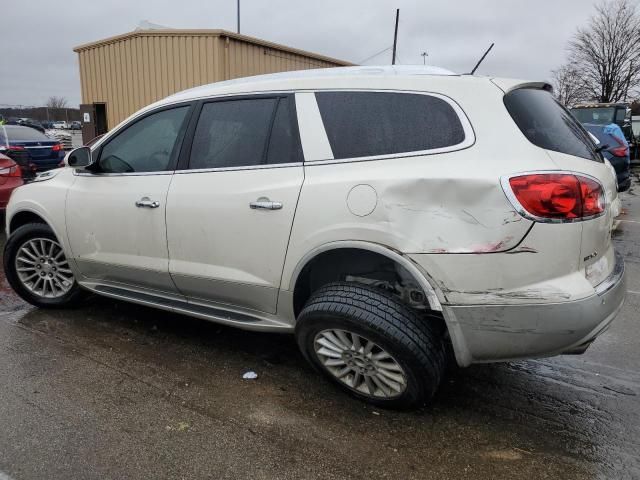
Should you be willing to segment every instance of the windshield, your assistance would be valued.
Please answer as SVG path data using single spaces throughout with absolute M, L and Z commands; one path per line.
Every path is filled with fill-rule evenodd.
M 602 125 L 610 124 L 615 122 L 615 107 L 609 107 L 598 108 L 592 107 L 579 107 L 571 109 L 571 112 L 580 123 L 584 123 Z

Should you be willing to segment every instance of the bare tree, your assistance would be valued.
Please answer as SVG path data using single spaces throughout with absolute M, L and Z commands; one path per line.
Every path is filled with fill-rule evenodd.
M 602 102 L 614 102 L 627 99 L 630 93 L 640 85 L 640 18 L 635 4 L 628 0 L 611 0 L 603 2 L 596 6 L 596 13 L 591 17 L 587 26 L 578 30 L 569 44 L 569 64 L 573 65 L 585 83 L 591 96 Z
M 51 96 L 47 101 L 47 107 L 53 109 L 60 109 L 67 108 L 68 102 L 66 98 L 62 97 L 55 96 Z
M 563 66 L 552 72 L 552 77 L 553 91 L 555 96 L 559 102 L 568 107 L 572 106 L 579 102 L 591 99 L 592 95 L 589 86 L 579 72 L 576 66 L 570 64 Z

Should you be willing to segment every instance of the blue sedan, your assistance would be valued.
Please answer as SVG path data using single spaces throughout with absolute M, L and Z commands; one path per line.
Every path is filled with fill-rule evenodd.
M 50 138 L 33 128 L 27 126 L 9 125 L 0 125 L 0 153 L 12 158 L 21 168 L 25 177 L 32 175 L 36 172 L 43 171 L 58 167 L 65 154 L 62 146 L 59 141 Z

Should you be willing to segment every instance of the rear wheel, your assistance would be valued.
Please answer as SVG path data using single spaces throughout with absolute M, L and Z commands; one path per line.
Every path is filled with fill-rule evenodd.
M 50 308 L 57 308 L 71 306 L 81 300 L 84 294 L 77 283 L 61 246 L 50 227 L 41 223 L 31 223 L 18 228 L 11 235 L 7 241 L 4 252 L 4 267 L 7 280 L 16 293 L 26 301 L 39 307 Z
M 340 282 L 327 285 L 318 290 L 309 300 L 299 315 L 296 327 L 296 336 L 300 349 L 308 361 L 342 389 L 359 398 L 377 406 L 392 408 L 411 408 L 423 405 L 432 398 L 442 378 L 446 365 L 444 344 L 439 327 L 439 318 L 425 318 L 408 307 L 391 294 L 371 287 L 357 284 Z

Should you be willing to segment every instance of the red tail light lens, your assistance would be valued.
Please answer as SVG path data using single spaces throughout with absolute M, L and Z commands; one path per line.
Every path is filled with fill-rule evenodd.
M 570 221 L 601 214 L 605 208 L 605 197 L 601 185 L 596 181 L 585 176 L 570 174 L 546 173 L 542 174 L 531 174 L 513 177 L 509 179 L 509 185 L 517 201 L 528 214 L 539 219 L 554 219 L 562 221 Z
M 610 151 L 614 156 L 619 157 L 625 157 L 628 155 L 629 151 L 628 147 L 626 146 L 624 141 L 620 139 L 616 136 L 615 135 L 611 135 L 618 145 L 618 147 L 612 148 L 609 149 L 609 153 Z
M 55 152 L 63 150 L 63 146 L 60 144 L 56 144 L 52 147 L 52 151 Z
M 5 177 L 21 177 L 22 175 L 20 169 L 17 165 L 13 165 L 15 166 L 0 169 L 0 176 Z

